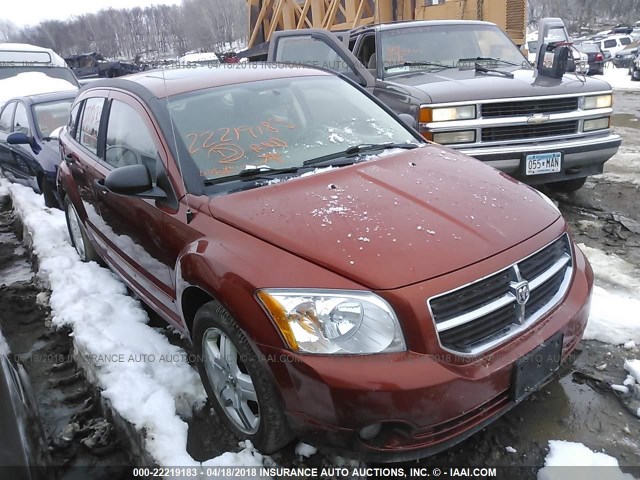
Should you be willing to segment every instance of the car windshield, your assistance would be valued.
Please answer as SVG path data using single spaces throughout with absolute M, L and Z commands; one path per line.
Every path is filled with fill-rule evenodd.
M 486 62 L 495 63 L 497 67 L 509 67 L 509 63 L 524 68 L 529 68 L 529 63 L 509 37 L 497 27 L 492 25 L 469 23 L 471 24 L 454 24 L 406 27 L 388 29 L 381 31 L 381 41 L 383 61 L 387 75 L 393 75 L 417 69 L 437 69 L 438 64 L 444 67 L 456 67 L 473 68 L 475 62 L 469 59 L 483 58 L 482 65 L 487 67 Z
M 224 181 L 226 177 L 234 177 L 244 170 L 263 165 L 275 169 L 302 167 L 304 163 L 323 157 L 340 154 L 350 147 L 365 144 L 394 143 L 420 143 L 409 130 L 381 107 L 348 83 L 336 77 L 323 75 L 258 81 L 205 89 L 173 96 L 169 100 L 170 113 L 176 127 L 176 134 L 183 142 L 205 181 Z
M 32 107 L 34 119 L 41 138 L 47 137 L 56 129 L 68 123 L 73 99 L 60 100 L 37 104 Z
M 16 66 L 7 67 L 1 66 L 0 69 L 0 80 L 7 79 L 18 75 L 19 74 L 29 72 L 37 72 L 42 73 L 51 78 L 64 80 L 77 87 L 79 86 L 78 82 L 74 74 L 69 68 L 59 67 L 38 67 Z

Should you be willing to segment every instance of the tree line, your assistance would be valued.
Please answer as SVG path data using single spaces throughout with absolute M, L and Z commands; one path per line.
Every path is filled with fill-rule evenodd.
M 106 9 L 93 14 L 78 15 L 64 21 L 52 20 L 19 29 L 8 20 L 0 20 L 0 41 L 27 43 L 50 48 L 63 56 L 96 51 L 108 58 L 132 59 L 144 55 L 150 58 L 161 58 L 179 56 L 190 50 L 213 51 L 219 50 L 221 45 L 246 38 L 248 34 L 248 14 L 245 0 L 184 0 L 180 5 L 155 5 L 143 8 Z

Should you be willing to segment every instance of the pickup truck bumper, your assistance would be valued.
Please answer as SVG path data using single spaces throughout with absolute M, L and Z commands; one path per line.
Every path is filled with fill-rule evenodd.
M 460 149 L 461 152 L 484 162 L 528 184 L 540 184 L 579 178 L 602 173 L 604 163 L 616 154 L 621 144 L 621 136 L 614 134 L 567 140 L 508 146 Z M 561 172 L 533 175 L 527 175 L 525 161 L 527 155 L 558 152 L 562 154 Z

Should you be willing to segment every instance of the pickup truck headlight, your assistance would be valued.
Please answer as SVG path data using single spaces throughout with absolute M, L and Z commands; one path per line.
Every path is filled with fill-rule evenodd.
M 603 117 L 601 118 L 593 119 L 589 120 L 585 120 L 583 126 L 583 131 L 585 132 L 598 130 L 607 129 L 610 127 L 610 117 Z
M 589 96 L 585 97 L 583 107 L 585 110 L 603 108 L 608 108 L 612 106 L 612 94 L 604 94 L 606 95 Z
M 471 143 L 475 142 L 475 130 L 463 130 L 465 131 L 442 132 L 433 134 L 433 141 L 440 144 L 450 144 L 467 143 Z
M 438 122 L 458 120 L 476 119 L 476 109 L 475 105 L 467 105 L 465 106 L 443 107 L 421 107 L 420 111 L 419 120 L 422 123 Z
M 405 351 L 406 347 L 397 317 L 387 302 L 371 292 L 320 290 L 264 289 L 257 292 L 257 297 L 282 334 L 289 347 L 295 351 L 318 354 L 368 354 Z

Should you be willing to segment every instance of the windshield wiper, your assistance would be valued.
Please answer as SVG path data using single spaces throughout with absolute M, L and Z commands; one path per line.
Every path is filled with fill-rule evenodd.
M 447 65 L 442 64 L 437 62 L 404 62 L 404 63 L 393 65 L 385 66 L 384 69 L 386 71 L 394 68 L 405 67 L 419 66 L 423 66 L 430 67 L 428 66 L 438 67 L 444 69 L 451 68 L 455 68 L 455 67 Z
M 509 65 L 516 66 L 520 66 L 516 63 L 510 62 L 499 58 L 491 57 L 471 57 L 467 58 L 462 58 L 458 60 L 458 64 L 463 63 L 469 63 L 473 62 L 476 63 L 480 61 L 489 61 L 498 62 Z
M 266 165 L 262 165 L 254 168 L 247 168 L 241 171 L 237 174 L 216 178 L 204 179 L 204 185 L 210 185 L 227 182 L 232 180 L 243 179 L 241 180 L 253 179 L 259 177 L 265 177 L 273 175 L 291 173 L 295 173 L 303 167 L 273 168 Z
M 352 157 L 364 153 L 382 150 L 393 149 L 411 149 L 418 148 L 419 144 L 409 143 L 390 143 L 370 144 L 366 143 L 349 147 L 343 151 L 303 162 L 303 166 L 317 165 L 329 162 L 337 166 L 347 165 L 356 162 L 350 161 L 333 162 L 333 160 L 342 157 Z
M 475 65 L 475 71 L 481 73 L 497 73 L 509 78 L 514 78 L 514 74 L 510 72 L 507 72 L 495 69 L 487 68 L 477 63 Z

